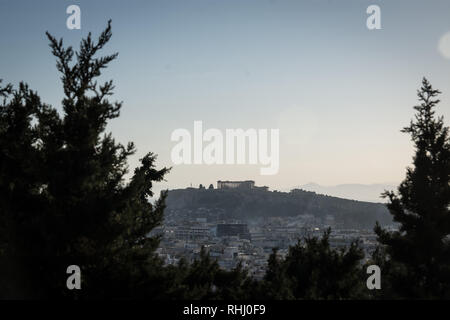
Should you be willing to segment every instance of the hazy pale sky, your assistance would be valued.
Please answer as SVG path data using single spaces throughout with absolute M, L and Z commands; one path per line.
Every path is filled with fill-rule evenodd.
M 113 79 L 116 85 L 115 98 L 124 102 L 120 118 L 113 120 L 108 128 L 120 142 L 135 141 L 138 154 L 130 160 L 131 168 L 135 167 L 139 158 L 149 151 L 158 153 L 158 166 L 172 166 L 170 152 L 175 143 L 170 140 L 171 133 L 178 128 L 193 130 L 193 120 L 202 120 L 204 128 L 280 129 L 280 167 L 277 175 L 260 176 L 260 165 L 174 165 L 165 185 L 173 187 L 213 183 L 220 179 L 227 180 L 254 179 L 257 185 L 267 185 L 274 189 L 303 184 L 312 181 L 325 185 L 349 183 L 398 183 L 404 176 L 406 166 L 410 164 L 413 150 L 408 136 L 399 132 L 413 117 L 412 106 L 417 103 L 416 92 L 424 75 L 443 93 L 437 112 L 450 120 L 450 1 L 441 1 L 287 0 L 202 0 L 120 1 L 116 0 L 74 1 L 64 0 L 46 1 L 0 0 L 0 78 L 17 85 L 23 79 L 47 102 L 58 108 L 63 95 L 58 73 L 45 36 L 47 30 L 58 38 L 63 36 L 65 43 L 77 47 L 81 38 L 91 31 L 96 35 L 105 27 L 108 19 L 112 19 L 113 37 L 103 54 L 119 51 L 119 56 L 104 73 L 103 80 Z M 381 30 L 368 30 L 366 26 L 366 7 L 375 3 L 381 7 Z M 81 30 L 69 30 L 66 26 L 66 8 L 73 3 L 81 7 Z

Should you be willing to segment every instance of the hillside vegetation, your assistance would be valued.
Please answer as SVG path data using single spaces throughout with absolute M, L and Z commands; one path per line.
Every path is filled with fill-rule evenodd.
M 324 218 L 328 215 L 334 217 L 336 222 L 344 227 L 372 229 L 377 221 L 383 225 L 390 224 L 392 221 L 386 206 L 382 204 L 350 200 L 318 194 L 313 192 L 296 189 L 290 192 L 265 191 L 261 190 L 203 189 L 188 188 L 169 191 L 167 199 L 168 209 L 189 210 L 195 211 L 200 208 L 225 212 L 226 218 L 235 218 L 243 220 L 248 220 L 260 217 L 279 217 L 309 214 L 319 218 Z

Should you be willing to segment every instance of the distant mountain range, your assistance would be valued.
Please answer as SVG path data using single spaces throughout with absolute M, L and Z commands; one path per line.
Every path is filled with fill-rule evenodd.
M 326 195 L 353 200 L 373 202 L 379 202 L 384 203 L 387 201 L 379 196 L 386 190 L 396 190 L 396 186 L 387 184 L 343 184 L 332 186 L 324 186 L 314 183 L 309 183 L 307 184 L 298 186 L 287 189 L 284 191 L 288 191 L 294 189 L 301 189 L 307 191 L 312 191 L 318 194 Z

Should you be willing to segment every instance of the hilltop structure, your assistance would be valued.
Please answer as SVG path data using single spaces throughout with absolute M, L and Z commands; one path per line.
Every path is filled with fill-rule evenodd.
M 247 189 L 247 190 L 251 189 L 268 191 L 268 187 L 267 186 L 263 186 L 261 187 L 255 186 L 255 181 L 251 180 L 241 181 L 223 181 L 219 180 L 218 182 L 217 180 L 217 189 Z

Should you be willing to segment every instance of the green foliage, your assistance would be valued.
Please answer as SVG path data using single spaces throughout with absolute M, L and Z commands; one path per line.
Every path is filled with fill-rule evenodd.
M 388 207 L 395 221 L 399 223 L 400 229 L 395 232 L 388 232 L 378 225 L 374 228 L 378 236 L 378 240 L 382 245 L 374 259 L 383 264 L 382 273 L 385 280 L 389 285 L 386 295 L 397 298 L 450 298 L 450 215 L 449 211 L 450 199 L 450 140 L 447 128 L 444 124 L 443 116 L 436 118 L 434 108 L 440 102 L 436 97 L 440 92 L 432 88 L 431 84 L 424 78 L 418 94 L 420 105 L 414 107 L 417 112 L 413 121 L 401 131 L 410 134 L 415 147 L 415 154 L 413 160 L 413 166 L 407 169 L 406 177 L 398 188 L 398 193 L 388 192 L 384 194 L 390 201 Z
M 269 299 L 340 299 L 363 298 L 365 290 L 365 279 L 361 263 L 363 253 L 357 242 L 353 242 L 349 248 L 337 250 L 330 247 L 329 240 L 330 229 L 320 239 L 316 237 L 306 238 L 290 248 L 287 255 L 284 259 L 277 257 L 277 249 L 270 255 L 268 269 L 264 281 L 263 287 Z
M 121 103 L 108 101 L 114 88 L 111 80 L 99 86 L 95 80 L 101 72 L 118 54 L 97 58 L 96 54 L 111 39 L 111 22 L 94 43 L 90 34 L 81 43 L 79 51 L 75 53 L 71 47 L 64 48 L 62 40 L 58 41 L 47 33 L 53 53 L 57 59 L 57 68 L 60 72 L 65 96 L 62 102 L 63 116 L 59 115 L 56 109 L 41 102 L 39 95 L 22 82 L 16 91 L 11 85 L 0 86 L 0 96 L 3 100 L 0 109 L 0 298 L 68 298 L 91 299 L 101 298 L 200 299 L 237 299 L 247 294 L 244 290 L 251 281 L 241 266 L 230 272 L 223 270 L 203 250 L 199 259 L 190 265 L 183 261 L 177 266 L 165 267 L 155 253 L 160 238 L 148 236 L 151 230 L 162 223 L 166 192 L 155 202 L 151 203 L 153 183 L 163 180 L 169 169 L 156 170 L 155 165 L 156 156 L 150 152 L 142 158 L 140 165 L 128 181 L 124 178 L 128 171 L 127 158 L 136 152 L 132 143 L 125 146 L 115 142 L 111 134 L 103 134 L 108 121 L 119 116 Z M 82 290 L 69 291 L 66 287 L 67 267 L 73 264 L 80 266 L 82 273 Z
M 208 252 L 203 247 L 198 258 L 190 265 L 182 259 L 177 266 L 173 266 L 166 268 L 171 276 L 167 278 L 167 292 L 165 298 L 173 299 L 204 300 L 226 300 L 251 299 L 252 287 L 257 284 L 247 276 L 247 272 L 240 264 L 231 271 L 227 271 L 220 268 L 216 260 L 211 259 Z
M 271 192 L 260 190 L 233 190 L 219 189 L 205 190 L 204 189 L 186 189 L 170 190 L 167 199 L 167 206 L 169 210 L 173 208 L 190 210 L 194 210 L 200 207 L 215 211 L 224 212 L 227 218 L 244 219 L 250 219 L 273 216 L 286 217 L 304 214 L 310 214 L 322 219 L 329 215 L 334 216 L 336 221 L 347 228 L 371 229 L 377 220 L 384 224 L 390 224 L 392 220 L 384 204 L 356 201 L 322 195 L 302 190 L 297 190 L 289 192 Z
M 92 41 L 91 35 L 82 41 L 79 50 L 75 55 L 72 48 L 64 48 L 62 42 L 47 34 L 61 74 L 65 97 L 62 102 L 64 112 L 61 117 L 56 109 L 41 102 L 39 95 L 22 82 L 17 90 L 8 85 L 0 90 L 4 99 L 0 107 L 0 144 L 1 148 L 0 169 L 0 272 L 2 297 L 38 298 L 79 294 L 66 289 L 66 268 L 73 264 L 81 266 L 83 278 L 82 297 L 132 296 L 142 283 L 143 278 L 151 278 L 152 268 L 157 268 L 160 262 L 152 256 L 159 239 L 147 237 L 148 233 L 162 221 L 165 193 L 153 204 L 149 202 L 153 183 L 162 180 L 168 169 L 156 170 L 154 164 L 156 156 L 149 152 L 143 159 L 127 183 L 124 178 L 127 171 L 127 158 L 135 152 L 133 143 L 124 146 L 115 142 L 111 135 L 103 133 L 108 121 L 119 116 L 120 103 L 108 101 L 113 89 L 112 80 L 98 86 L 95 80 L 101 72 L 118 54 L 97 58 L 96 54 L 111 38 L 110 22 L 96 42 Z

